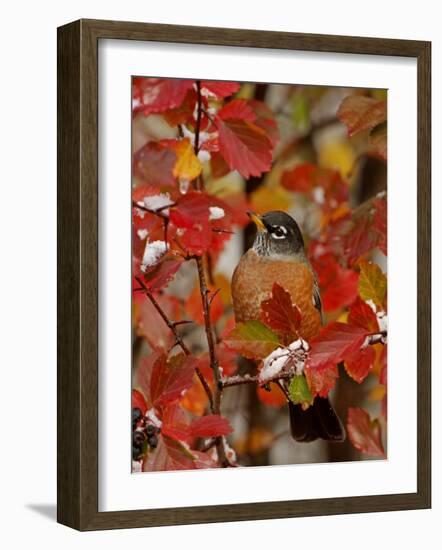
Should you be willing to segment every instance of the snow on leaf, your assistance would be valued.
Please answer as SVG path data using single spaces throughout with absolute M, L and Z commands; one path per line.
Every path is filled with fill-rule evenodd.
M 166 78 L 167 79 L 155 78 L 145 78 L 139 77 L 133 79 L 133 92 L 134 100 L 138 100 L 134 109 L 134 114 L 141 112 L 146 116 L 155 113 L 160 113 L 170 109 L 174 109 L 180 106 L 183 102 L 188 91 L 192 88 L 193 84 L 192 80 Z
M 301 324 L 301 313 L 296 304 L 293 304 L 290 293 L 277 283 L 273 283 L 271 298 L 261 303 L 261 320 L 270 328 L 285 335 L 297 335 Z
M 216 206 L 212 206 L 208 208 L 210 213 L 209 216 L 209 221 L 221 219 L 225 216 L 225 211 L 221 208 Z
M 304 410 L 313 404 L 313 397 L 309 389 L 306 379 L 304 375 L 297 375 L 292 378 L 289 387 L 289 394 L 291 401 L 295 404 L 300 404 Z
M 377 419 L 371 421 L 369 414 L 361 408 L 348 408 L 347 430 L 350 441 L 357 450 L 368 455 L 376 457 L 386 458 L 385 451 L 382 442 L 382 438 L 381 425 Z
M 229 421 L 217 414 L 211 414 L 193 420 L 190 426 L 190 434 L 194 437 L 214 437 L 227 435 L 233 431 Z
M 369 262 L 365 260 L 361 260 L 359 263 L 360 268 L 359 285 L 359 295 L 364 301 L 372 300 L 381 310 L 384 306 L 387 288 L 387 279 L 385 275 L 377 264 Z
M 235 93 L 239 90 L 240 86 L 239 82 L 217 81 L 210 81 L 204 80 L 201 82 L 202 94 L 206 89 L 209 93 L 209 95 L 213 95 L 221 99 L 231 95 Z
M 255 124 L 248 121 L 235 119 L 223 120 L 217 117 L 215 122 L 219 133 L 219 151 L 229 166 L 233 170 L 237 170 L 243 177 L 247 179 L 251 176 L 258 176 L 270 170 L 272 159 L 272 144 L 264 131 Z
M 338 110 L 337 115 L 340 121 L 346 125 L 348 130 L 349 137 L 363 130 L 371 129 L 386 120 L 387 114 L 387 102 L 384 100 L 379 100 L 368 97 L 356 95 L 352 95 L 345 98 L 342 102 Z
M 195 357 L 179 354 L 166 361 L 164 356 L 160 357 L 153 366 L 150 382 L 150 395 L 152 403 L 155 407 L 167 405 L 182 398 L 184 393 L 192 384 L 194 369 L 196 362 Z
M 173 204 L 173 202 L 170 197 L 170 193 L 160 193 L 156 195 L 147 196 L 143 198 L 143 202 L 145 207 L 150 210 L 157 210 L 161 209 L 162 213 L 166 214 L 168 209 L 164 210 L 164 207 L 169 206 Z
M 176 153 L 171 149 L 166 148 L 159 144 L 151 141 L 139 149 L 133 156 L 133 172 L 136 177 L 142 180 L 145 184 L 157 186 L 173 186 L 175 183 L 175 178 L 173 172 L 177 157 Z
M 141 271 L 145 272 L 147 268 L 154 266 L 158 263 L 161 257 L 166 253 L 168 249 L 168 245 L 166 242 L 157 240 L 152 242 L 146 242 L 146 244 L 141 264 Z
M 259 376 L 259 380 L 263 383 L 274 378 L 279 375 L 286 365 L 290 358 L 289 349 L 279 347 L 271 352 L 268 356 L 264 358 L 263 367 L 260 371 Z
M 259 321 L 253 320 L 243 323 L 237 323 L 235 327 L 230 333 L 224 341 L 225 345 L 229 348 L 248 358 L 255 359 L 263 358 L 270 354 L 274 349 L 278 347 L 279 343 L 277 335 Z

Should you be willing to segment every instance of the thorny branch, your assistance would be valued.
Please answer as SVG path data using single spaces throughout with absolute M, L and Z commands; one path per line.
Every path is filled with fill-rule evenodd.
M 137 282 L 139 283 L 143 291 L 163 320 L 175 337 L 175 345 L 179 345 L 187 357 L 192 354 L 184 342 L 177 330 L 177 326 L 185 323 L 182 321 L 174 322 L 170 321 L 168 317 L 159 304 L 151 292 L 146 286 L 140 277 L 136 277 Z M 214 401 L 212 392 L 199 367 L 195 365 L 195 371 L 208 397 L 211 411 L 215 413 Z
M 254 375 L 246 374 L 242 376 L 240 375 L 236 375 L 229 377 L 225 377 L 221 379 L 222 388 L 227 388 L 229 387 L 247 384 L 256 384 L 264 386 L 271 382 L 278 382 L 281 380 L 293 378 L 293 372 L 286 370 L 282 370 L 273 377 L 269 378 L 264 381 L 259 378 L 259 375 Z M 378 343 L 385 345 L 387 341 L 387 331 L 379 331 L 381 332 L 369 334 L 361 348 L 362 349 L 370 345 L 374 345 Z

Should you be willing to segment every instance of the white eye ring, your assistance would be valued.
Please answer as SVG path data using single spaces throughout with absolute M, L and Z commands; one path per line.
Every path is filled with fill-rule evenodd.
M 271 233 L 271 237 L 275 239 L 284 239 L 287 235 L 287 231 L 285 227 L 283 226 L 273 226 L 272 228 L 275 232 L 274 234 L 273 230 Z M 283 234 L 276 234 L 276 230 L 277 231 Z

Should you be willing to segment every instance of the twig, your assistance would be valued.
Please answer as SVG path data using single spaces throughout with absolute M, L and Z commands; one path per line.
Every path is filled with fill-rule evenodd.
M 140 285 L 145 294 L 170 330 L 173 334 L 175 338 L 175 345 L 179 345 L 187 357 L 190 356 L 191 352 L 176 329 L 177 325 L 184 323 L 182 322 L 171 322 L 168 317 L 159 304 L 148 287 L 147 287 L 139 276 L 135 278 Z M 207 395 L 211 411 L 215 413 L 214 401 L 212 392 L 199 367 L 195 366 L 195 371 Z
M 257 384 L 261 386 L 264 386 L 270 382 L 275 382 L 277 383 L 282 380 L 293 378 L 293 372 L 281 370 L 274 377 L 264 380 L 260 380 L 259 375 L 254 375 L 246 374 L 242 376 L 241 375 L 237 375 L 221 378 L 222 389 L 230 387 L 247 384 Z M 368 334 L 366 339 L 361 348 L 362 350 L 369 345 L 374 345 L 380 343 L 384 345 L 387 343 L 387 331 L 382 331 L 376 333 Z
M 223 387 L 221 374 L 215 348 L 215 341 L 212 330 L 210 315 L 209 289 L 207 287 L 204 270 L 203 262 L 201 257 L 197 256 L 195 259 L 197 266 L 202 303 L 206 336 L 209 350 L 210 364 L 214 377 L 215 385 L 214 390 L 213 413 L 220 414 L 221 395 Z M 224 467 L 231 466 L 227 458 L 224 443 L 222 437 L 217 437 L 217 442 L 216 447 L 220 466 Z

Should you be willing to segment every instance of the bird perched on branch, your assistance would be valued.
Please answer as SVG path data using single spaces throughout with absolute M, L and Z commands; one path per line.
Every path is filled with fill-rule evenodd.
M 260 216 L 249 211 L 248 215 L 257 227 L 257 233 L 252 247 L 242 257 L 232 277 L 232 297 L 236 322 L 243 322 L 260 319 L 261 303 L 271 295 L 273 284 L 277 283 L 290 293 L 292 301 L 299 309 L 301 314 L 300 337 L 308 341 L 318 333 L 322 324 L 322 308 L 319 290 L 315 275 L 305 252 L 303 236 L 297 223 L 291 216 L 282 211 L 272 211 Z M 342 423 L 327 398 L 317 396 L 310 407 L 304 410 L 301 405 L 288 401 L 292 436 L 296 441 L 309 442 L 320 438 L 333 441 L 344 441 L 345 431 Z

